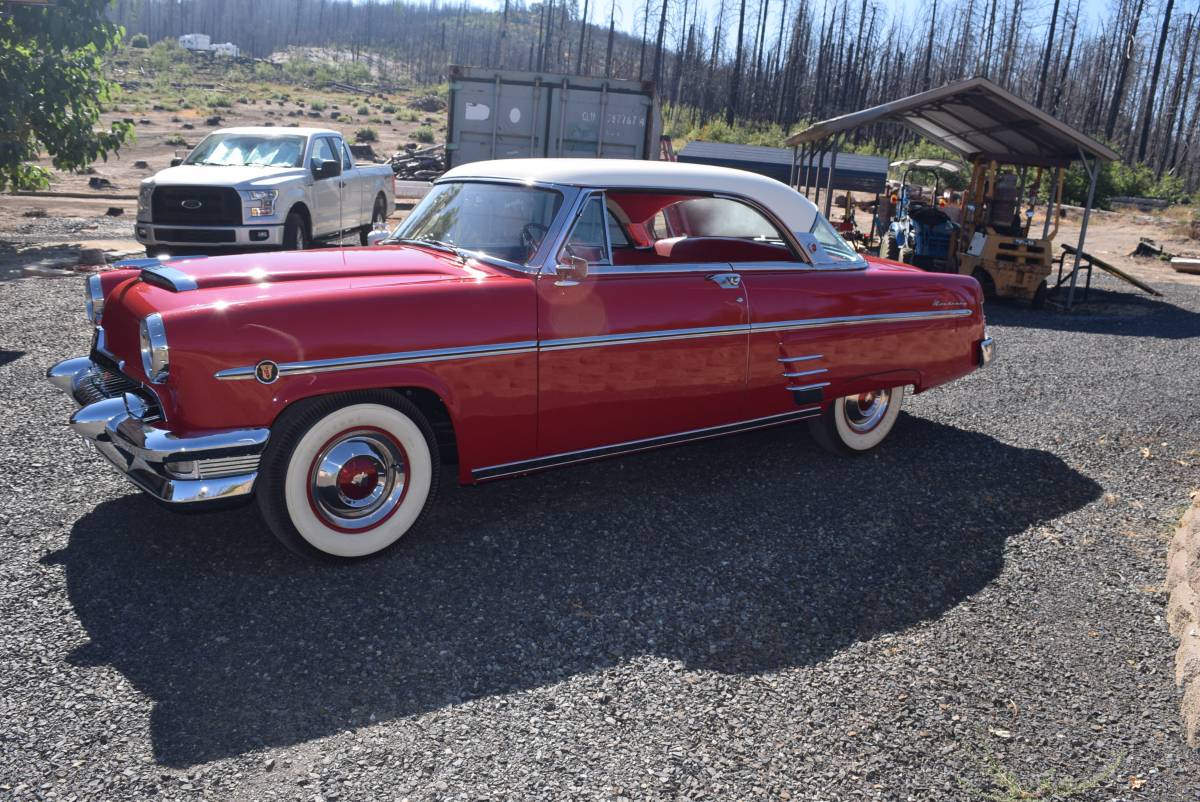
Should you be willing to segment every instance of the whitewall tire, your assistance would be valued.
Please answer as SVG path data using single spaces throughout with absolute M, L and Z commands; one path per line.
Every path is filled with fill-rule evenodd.
M 867 453 L 880 445 L 891 431 L 901 411 L 907 388 L 900 386 L 838 398 L 817 418 L 810 421 L 810 430 L 819 444 L 833 453 L 850 455 Z
M 273 532 L 288 547 L 306 556 L 335 560 L 361 558 L 379 554 L 395 545 L 418 522 L 435 493 L 440 465 L 432 430 L 420 411 L 405 397 L 389 390 L 316 398 L 287 411 L 273 430 L 256 489 L 260 509 Z

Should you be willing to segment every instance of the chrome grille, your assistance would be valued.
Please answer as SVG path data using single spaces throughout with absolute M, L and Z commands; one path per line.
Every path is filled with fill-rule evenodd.
M 136 394 L 147 403 L 147 412 L 144 421 L 151 422 L 161 419 L 161 412 L 156 398 L 142 389 L 137 382 L 121 373 L 94 363 L 91 370 L 76 385 L 73 394 L 77 403 L 82 407 L 105 399 L 117 397 L 127 393 Z
M 259 468 L 260 456 L 255 454 L 199 460 L 197 462 L 197 471 L 199 479 L 209 479 L 255 472 Z

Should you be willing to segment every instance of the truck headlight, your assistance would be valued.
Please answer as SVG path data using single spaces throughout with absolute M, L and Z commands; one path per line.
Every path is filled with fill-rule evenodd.
M 278 190 L 252 190 L 247 193 L 250 200 L 254 204 L 249 211 L 251 217 L 267 217 L 275 215 L 275 204 L 278 194 Z
M 104 297 L 99 274 L 93 274 L 86 279 L 86 299 L 85 306 L 89 323 L 96 325 L 100 324 L 104 303 Z
M 169 373 L 169 351 L 163 322 L 160 313 L 151 313 L 140 324 L 140 349 L 143 368 L 148 379 L 155 384 L 160 384 L 166 381 Z
M 137 220 L 144 222 L 151 222 L 151 215 L 152 197 L 154 188 L 153 184 L 143 182 L 140 186 L 138 196 L 138 207 Z

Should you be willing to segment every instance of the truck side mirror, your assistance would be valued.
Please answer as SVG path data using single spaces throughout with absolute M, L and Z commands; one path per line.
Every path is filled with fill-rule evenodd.
M 173 167 L 180 166 L 183 161 L 183 157 L 173 157 L 170 162 L 170 166 Z
M 320 160 L 317 164 L 313 171 L 314 180 L 322 180 L 339 176 L 341 171 L 341 164 L 339 160 Z

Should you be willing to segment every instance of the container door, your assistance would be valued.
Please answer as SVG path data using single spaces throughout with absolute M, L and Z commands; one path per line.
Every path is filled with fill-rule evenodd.
M 449 163 L 454 166 L 482 160 L 545 156 L 545 136 L 549 90 L 545 84 L 536 80 L 529 82 L 507 82 L 497 79 L 491 81 L 459 80 L 455 84 L 451 100 L 451 137 Z
M 606 83 L 600 89 L 572 86 L 566 80 L 553 86 L 551 98 L 547 156 L 641 159 L 645 157 L 648 125 L 653 127 L 651 98 L 645 95 L 609 90 Z

